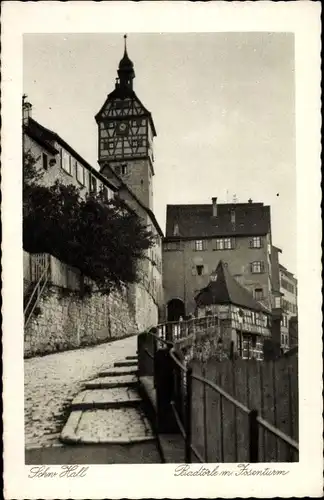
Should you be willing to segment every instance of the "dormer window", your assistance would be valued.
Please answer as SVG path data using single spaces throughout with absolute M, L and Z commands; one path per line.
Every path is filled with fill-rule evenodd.
M 176 222 L 176 224 L 174 224 L 173 233 L 174 236 L 178 236 L 179 234 L 179 226 Z

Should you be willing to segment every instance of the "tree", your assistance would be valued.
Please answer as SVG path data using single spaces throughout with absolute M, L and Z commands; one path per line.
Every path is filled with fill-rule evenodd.
M 154 239 L 152 234 L 142 222 L 136 213 L 129 208 L 125 203 L 118 199 L 110 201 L 105 200 L 102 193 L 82 199 L 78 188 L 71 185 L 65 186 L 57 181 L 50 187 L 39 185 L 32 170 L 36 170 L 29 159 L 24 165 L 24 170 L 29 169 L 28 175 L 24 175 L 24 208 L 23 237 L 24 249 L 32 253 L 39 252 L 49 253 L 71 266 L 78 268 L 82 273 L 95 281 L 99 288 L 109 290 L 124 283 L 132 283 L 139 280 L 138 267 L 138 260 L 145 258 L 145 251 L 154 244 Z

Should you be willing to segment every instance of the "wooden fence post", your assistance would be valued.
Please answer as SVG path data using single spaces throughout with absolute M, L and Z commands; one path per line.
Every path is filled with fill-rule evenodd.
M 174 381 L 173 361 L 170 355 L 169 349 L 158 349 L 155 354 L 154 362 L 155 372 L 156 394 L 158 431 L 161 433 L 170 433 L 179 432 L 172 409 L 171 402 L 173 393 Z
M 192 423 L 192 369 L 193 368 L 189 367 L 186 374 L 186 391 L 187 395 L 186 400 L 186 416 L 185 420 L 186 428 L 185 453 L 185 463 L 191 463 L 191 457 Z
M 249 461 L 252 463 L 257 463 L 258 461 L 258 451 L 259 445 L 258 440 L 259 442 L 258 424 L 257 419 L 258 413 L 256 409 L 254 409 L 249 412 L 248 416 L 249 420 Z

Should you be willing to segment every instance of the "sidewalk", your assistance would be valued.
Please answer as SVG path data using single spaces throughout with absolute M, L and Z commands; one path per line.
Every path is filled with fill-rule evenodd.
M 93 347 L 57 353 L 41 357 L 26 359 L 24 363 L 25 369 L 25 445 L 26 449 L 37 448 L 59 445 L 59 436 L 68 414 L 71 402 L 76 395 L 81 389 L 83 382 L 96 376 L 99 371 L 112 367 L 114 362 L 121 360 L 127 356 L 135 353 L 137 348 L 137 335 L 134 336 Z M 68 452 L 58 452 L 63 454 Z

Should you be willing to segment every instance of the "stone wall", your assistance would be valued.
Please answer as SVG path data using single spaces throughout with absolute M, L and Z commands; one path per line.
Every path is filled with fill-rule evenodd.
M 139 332 L 142 332 L 151 328 L 158 324 L 158 319 L 159 313 L 157 304 L 150 293 L 146 290 L 142 284 L 134 284 L 129 287 L 129 302 L 132 306 L 132 310 L 134 311 L 135 321 Z
M 82 298 L 78 292 L 71 292 L 49 284 L 25 330 L 25 356 L 41 355 L 82 346 L 94 345 L 113 338 L 120 338 L 138 332 L 138 328 L 136 324 L 134 310 L 129 306 L 126 291 L 120 292 L 113 292 L 109 296 L 96 292 Z

